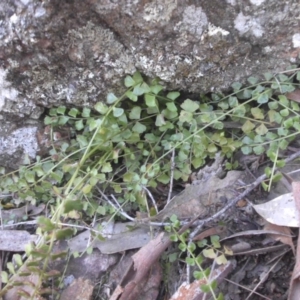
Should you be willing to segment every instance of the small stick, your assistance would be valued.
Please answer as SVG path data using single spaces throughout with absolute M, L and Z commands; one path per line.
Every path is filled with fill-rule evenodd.
M 175 161 L 174 163 L 175 157 L 175 149 L 174 147 L 172 151 L 171 164 L 170 181 L 170 185 L 167 201 L 168 204 L 171 200 L 171 199 L 173 188 L 173 181 L 174 175 Z
M 147 187 L 143 186 L 142 188 L 146 191 L 148 195 L 151 200 L 154 207 L 156 211 L 156 213 L 158 213 L 158 209 L 156 203 L 156 201 L 154 199 L 152 194 Z

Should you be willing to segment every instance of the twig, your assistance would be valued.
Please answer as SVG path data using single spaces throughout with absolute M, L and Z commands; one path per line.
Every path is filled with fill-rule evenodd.
M 148 195 L 151 200 L 154 207 L 156 211 L 157 214 L 158 212 L 158 210 L 155 199 L 154 199 L 152 194 L 146 186 L 141 187 L 146 191 Z
M 264 174 L 259 177 L 242 193 L 229 202 L 227 205 L 215 214 L 214 215 L 203 220 L 200 220 L 194 223 L 197 226 L 190 235 L 189 239 L 191 243 L 193 239 L 199 232 L 204 225 L 210 222 L 214 221 L 221 216 L 228 210 L 232 207 L 239 201 L 241 200 L 247 195 L 255 188 L 265 180 L 268 177 Z M 287 163 L 299 157 L 300 157 L 300 151 L 298 151 L 290 156 L 284 160 L 286 164 Z
M 37 220 L 30 220 L 32 221 L 27 221 L 21 222 L 10 224 L 3 224 L 2 227 L 5 228 L 13 227 L 23 225 L 35 225 L 37 224 Z
M 170 179 L 170 185 L 167 201 L 168 204 L 171 200 L 171 199 L 173 188 L 174 171 L 175 165 L 175 161 L 174 163 L 175 157 L 175 148 L 173 148 L 172 153 L 171 162 Z
M 129 219 L 131 221 L 135 221 L 135 219 L 131 217 L 126 213 L 124 212 L 122 208 L 118 202 L 115 198 L 114 195 L 111 195 L 112 199 L 116 202 L 116 205 L 103 193 L 101 189 L 97 187 L 98 192 L 99 192 L 104 199 L 113 207 L 115 208 L 118 213 L 119 213 L 127 219 Z
M 226 281 L 241 288 L 251 292 L 251 291 L 252 290 L 247 287 L 237 283 L 226 278 L 225 279 Z M 267 300 L 272 300 L 272 299 L 265 296 L 255 291 L 252 293 L 255 294 Z

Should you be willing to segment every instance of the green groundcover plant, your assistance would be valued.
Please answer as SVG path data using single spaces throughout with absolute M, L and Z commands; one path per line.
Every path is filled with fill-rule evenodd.
M 124 210 L 131 214 L 138 210 L 143 211 L 148 209 L 145 187 L 156 188 L 159 184 L 168 185 L 170 180 L 187 181 L 192 171 L 203 166 L 208 158 L 213 158 L 218 151 L 227 158 L 226 169 L 238 168 L 238 163 L 233 159 L 233 155 L 238 149 L 245 155 L 260 155 L 265 153 L 273 164 L 265 170 L 271 181 L 263 184 L 267 190 L 278 177 L 274 172 L 275 168 L 285 165 L 280 155 L 299 134 L 300 125 L 299 104 L 286 96 L 299 86 L 300 72 L 294 65 L 290 70 L 277 74 L 266 73 L 261 80 L 256 77 L 249 77 L 246 85 L 236 82 L 232 84 L 232 89 L 228 94 L 214 93 L 199 96 L 194 99 L 187 98 L 178 91 L 165 91 L 159 79 L 149 80 L 137 72 L 131 76 L 126 76 L 124 82 L 127 89 L 123 95 L 108 94 L 105 101 L 100 101 L 92 107 L 77 108 L 62 106 L 50 109 L 44 121 L 49 142 L 49 156 L 36 158 L 33 163 L 25 156 L 24 165 L 14 172 L 8 173 L 1 169 L 0 188 L 2 195 L 14 195 L 3 198 L 2 205 L 9 203 L 16 205 L 46 203 L 52 214 L 48 217 L 39 217 L 38 224 L 39 244 L 27 247 L 27 268 L 31 267 L 31 272 L 37 272 L 41 278 L 36 290 L 40 292 L 43 282 L 52 275 L 46 272 L 48 260 L 53 259 L 51 251 L 55 239 L 66 239 L 76 232 L 71 228 L 60 228 L 61 217 L 80 218 L 88 222 L 96 216 L 116 216 L 119 212 L 107 202 L 98 200 L 99 193 L 97 188 L 115 195 L 117 200 Z M 8 283 L 4 290 L 14 284 L 13 279 L 7 272 L 2 272 L 2 281 Z M 9 271 L 13 274 L 19 273 L 9 265 Z M 62 132 L 68 132 L 68 136 L 63 138 Z M 44 268 L 37 268 L 42 260 Z M 19 265 L 25 265 L 19 258 Z

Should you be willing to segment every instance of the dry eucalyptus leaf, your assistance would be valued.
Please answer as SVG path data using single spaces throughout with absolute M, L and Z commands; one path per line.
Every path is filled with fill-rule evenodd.
M 293 195 L 292 193 L 288 193 L 280 196 L 268 202 L 261 204 L 253 206 L 257 213 L 263 217 L 264 219 L 273 224 L 280 226 L 299 227 L 299 213 L 296 207 Z

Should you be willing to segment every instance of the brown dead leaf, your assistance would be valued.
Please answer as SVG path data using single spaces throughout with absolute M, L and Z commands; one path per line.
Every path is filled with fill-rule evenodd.
M 247 200 L 243 199 L 241 200 L 236 203 L 236 207 L 241 208 L 245 207 L 248 203 Z
M 296 102 L 300 103 L 300 89 L 297 89 L 292 92 L 287 93 L 286 96 L 288 99 Z
M 291 247 L 294 254 L 295 256 L 295 248 L 293 242 L 290 228 L 285 226 L 280 226 L 266 222 L 265 226 L 264 224 L 264 229 L 266 230 L 275 231 L 279 233 L 277 234 L 268 234 L 270 235 L 268 236 L 277 241 L 280 241 L 281 243 L 289 245 Z
M 137 297 L 141 288 L 141 284 L 143 280 L 149 272 L 151 268 L 157 261 L 161 255 L 165 250 L 171 243 L 170 239 L 168 234 L 164 233 L 160 233 L 155 239 L 151 240 L 148 244 L 143 247 L 136 253 L 132 257 L 132 261 L 120 283 L 112 295 L 110 299 L 111 300 L 115 299 L 122 300 L 132 299 L 131 300 L 137 299 Z

